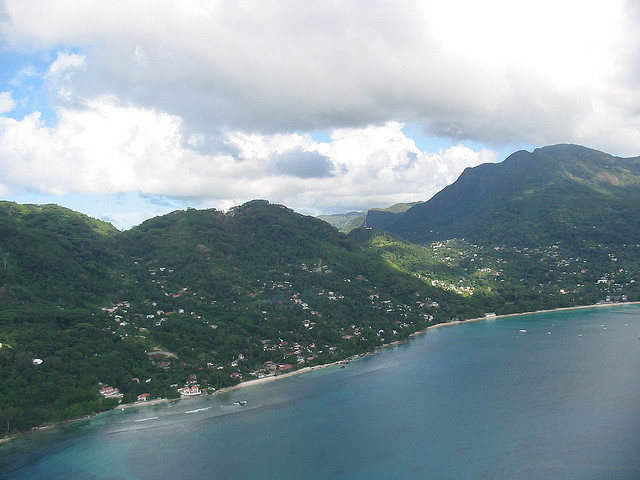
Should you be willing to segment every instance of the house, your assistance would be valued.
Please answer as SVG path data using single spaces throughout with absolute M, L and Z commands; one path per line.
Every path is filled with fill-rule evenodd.
M 186 386 L 177 390 L 183 396 L 190 396 L 201 395 L 202 393 L 199 388 L 199 385 L 195 385 L 191 386 Z
M 108 386 L 99 390 L 99 393 L 105 398 L 116 398 L 120 399 L 124 396 L 123 395 L 118 389 L 113 387 Z
M 149 400 L 151 396 L 152 395 L 148 393 L 144 393 L 139 395 L 138 394 L 137 401 L 140 402 L 145 402 Z
M 112 387 L 105 387 L 101 389 L 100 388 L 99 393 L 102 395 L 106 397 L 114 393 L 116 389 L 115 389 Z

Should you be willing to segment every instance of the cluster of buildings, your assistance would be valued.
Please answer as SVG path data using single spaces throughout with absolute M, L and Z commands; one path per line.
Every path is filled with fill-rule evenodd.
M 301 340 L 293 341 L 282 332 L 282 338 L 275 340 L 262 340 L 263 352 L 273 352 L 272 358 L 253 371 L 240 364 L 252 359 L 245 359 L 242 353 L 237 353 L 229 363 L 222 364 L 214 360 L 204 363 L 199 369 L 216 368 L 220 370 L 230 370 L 228 374 L 233 379 L 241 379 L 247 375 L 258 377 L 273 375 L 293 369 L 298 365 L 314 362 L 323 352 L 334 352 L 340 349 L 339 341 L 317 348 L 314 342 Z M 122 338 L 154 338 L 153 330 L 171 319 L 171 315 L 189 315 L 196 321 L 200 322 L 217 331 L 218 326 L 194 312 L 178 308 L 175 301 L 168 301 L 171 311 L 156 302 L 148 301 L 140 305 L 125 301 L 121 301 L 112 306 L 101 309 L 114 321 L 109 323 L 108 330 Z M 307 318 L 301 320 L 304 330 L 312 330 L 322 318 L 322 313 L 312 309 L 287 278 L 291 273 L 284 273 L 285 278 L 264 283 L 264 290 L 279 291 L 277 295 L 281 302 L 287 299 L 304 311 Z M 207 300 L 184 286 L 171 290 L 169 277 L 173 271 L 163 267 L 148 270 L 151 282 L 158 286 L 166 297 L 172 299 L 183 298 L 185 307 L 191 305 L 190 300 L 196 301 L 194 305 L 215 305 L 215 301 Z M 398 330 L 413 322 L 402 317 L 408 317 L 412 310 L 410 305 L 397 305 L 389 300 L 380 299 L 378 295 L 373 295 L 369 298 L 373 308 L 387 312 L 399 313 L 402 320 L 395 323 L 402 324 L 387 332 L 387 336 L 398 335 Z M 157 347 L 145 353 L 153 364 L 166 371 L 170 369 L 177 355 Z M 380 337 L 386 335 L 383 330 L 353 324 L 349 327 L 345 327 L 342 339 L 362 338 L 368 335 Z M 333 289 L 319 288 L 308 294 L 334 302 L 338 302 L 346 297 Z M 302 263 L 299 268 L 314 275 L 328 275 L 334 272 L 320 260 L 317 265 L 311 266 Z M 178 389 L 179 393 L 186 396 L 199 395 L 204 392 L 197 383 L 188 381 L 184 387 Z M 268 312 L 263 310 L 264 320 L 269 321 Z M 362 275 L 358 275 L 355 280 L 367 281 Z M 345 285 L 353 280 L 344 277 Z M 315 300 L 311 297 L 307 300 L 313 304 Z M 142 340 L 141 345 L 148 344 Z M 255 296 L 262 291 L 250 295 Z M 420 303 L 419 308 L 426 305 Z M 147 401 L 140 397 L 139 401 Z
M 103 396 L 103 398 L 110 399 L 117 399 L 120 403 L 124 395 L 118 390 L 120 389 L 110 386 L 105 386 L 99 390 L 99 394 Z M 145 402 L 151 399 L 151 393 L 144 393 L 137 396 L 137 402 Z
M 114 398 L 118 400 L 119 401 L 121 401 L 124 395 L 120 392 L 118 388 L 113 387 L 109 386 L 105 386 L 107 387 L 104 387 L 99 390 L 99 394 L 108 399 Z

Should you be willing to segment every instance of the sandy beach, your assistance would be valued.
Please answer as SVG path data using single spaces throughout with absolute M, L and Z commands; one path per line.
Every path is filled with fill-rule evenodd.
M 304 367 L 294 371 L 275 375 L 269 375 L 261 378 L 249 379 L 242 382 L 237 385 L 229 387 L 225 387 L 217 390 L 214 393 L 215 395 L 239 389 L 245 387 L 258 385 L 276 380 L 282 379 L 316 370 L 322 369 L 342 364 L 352 360 L 360 356 L 361 355 L 350 357 L 350 358 L 326 364 Z
M 114 409 L 120 409 L 124 410 L 125 409 L 137 407 L 146 406 L 156 405 L 164 403 L 168 403 L 180 400 L 180 398 L 173 399 L 161 398 L 140 402 L 137 402 L 124 404 L 120 404 Z

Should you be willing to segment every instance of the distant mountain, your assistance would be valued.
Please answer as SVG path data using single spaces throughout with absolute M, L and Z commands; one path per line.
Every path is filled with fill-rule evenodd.
M 366 218 L 366 212 L 360 212 L 355 211 L 342 214 L 320 215 L 316 217 L 328 223 L 343 233 L 347 233 L 363 225 Z
M 480 245 L 520 245 L 529 247 L 557 242 L 603 244 L 640 243 L 640 157 L 621 158 L 576 145 L 557 145 L 537 149 L 532 152 L 518 151 L 501 163 L 483 165 L 465 170 L 458 180 L 424 203 L 414 206 L 392 224 L 387 225 L 387 229 L 413 242 L 421 243 L 456 238 L 462 238 Z
M 368 210 L 363 225 L 368 228 L 385 229 L 403 216 L 406 211 L 423 202 L 414 202 L 412 203 L 400 203 L 384 209 L 376 208 Z
M 412 203 L 399 203 L 387 208 L 374 208 L 364 212 L 351 212 L 344 214 L 322 215 L 317 217 L 330 224 L 343 233 L 348 233 L 357 228 L 362 226 L 383 229 L 398 218 L 411 207 L 422 202 L 416 202 Z

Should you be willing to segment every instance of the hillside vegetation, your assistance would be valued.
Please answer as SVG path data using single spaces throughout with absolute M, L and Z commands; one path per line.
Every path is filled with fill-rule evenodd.
M 225 213 L 214 210 L 183 210 L 147 221 L 133 229 L 122 233 L 107 224 L 57 206 L 18 205 L 7 202 L 0 203 L 3 262 L 0 272 L 0 376 L 4 387 L 0 392 L 0 433 L 5 434 L 47 422 L 71 418 L 113 407 L 118 400 L 104 398 L 97 392 L 106 385 L 119 389 L 125 402 L 136 401 L 139 394 L 176 398 L 177 388 L 196 381 L 203 390 L 225 387 L 246 379 L 344 359 L 404 338 L 434 322 L 448 321 L 460 312 L 457 295 L 433 287 L 391 265 L 321 221 L 263 201 L 253 201 Z
M 22 205 L 0 201 L 0 435 L 112 408 L 120 401 L 133 403 L 140 396 L 179 398 L 178 388 L 190 384 L 209 392 L 244 380 L 342 360 L 409 337 L 413 333 L 434 324 L 483 316 L 487 312 L 502 314 L 613 301 L 639 300 L 640 291 L 636 276 L 640 269 L 640 159 L 621 159 L 581 147 L 563 145 L 514 154 L 504 162 L 467 169 L 456 182 L 425 203 L 369 213 L 365 224 L 345 235 L 326 222 L 259 199 L 226 211 L 188 209 L 153 218 L 123 233 L 108 224 L 55 205 Z M 100 391 L 108 386 L 118 390 L 121 398 L 106 398 Z
M 558 145 L 536 149 L 531 153 L 524 151 L 516 152 L 500 164 L 486 164 L 466 169 L 457 181 L 444 189 L 427 202 L 414 206 L 386 229 L 399 235 L 414 243 L 425 243 L 460 238 L 482 246 L 507 245 L 521 247 L 536 248 L 542 245 L 565 244 L 571 247 L 640 243 L 640 170 L 640 158 L 622 159 L 577 145 Z
M 636 279 L 640 262 L 640 158 L 620 158 L 576 145 L 556 145 L 535 150 L 531 153 L 523 151 L 515 153 L 500 164 L 487 164 L 465 170 L 459 179 L 426 202 L 413 207 L 385 229 L 395 234 L 392 240 L 375 240 L 374 244 L 382 255 L 410 272 L 422 275 L 437 284 L 463 293 L 472 293 L 498 313 L 594 303 L 608 298 L 613 300 L 637 298 L 640 292 Z

